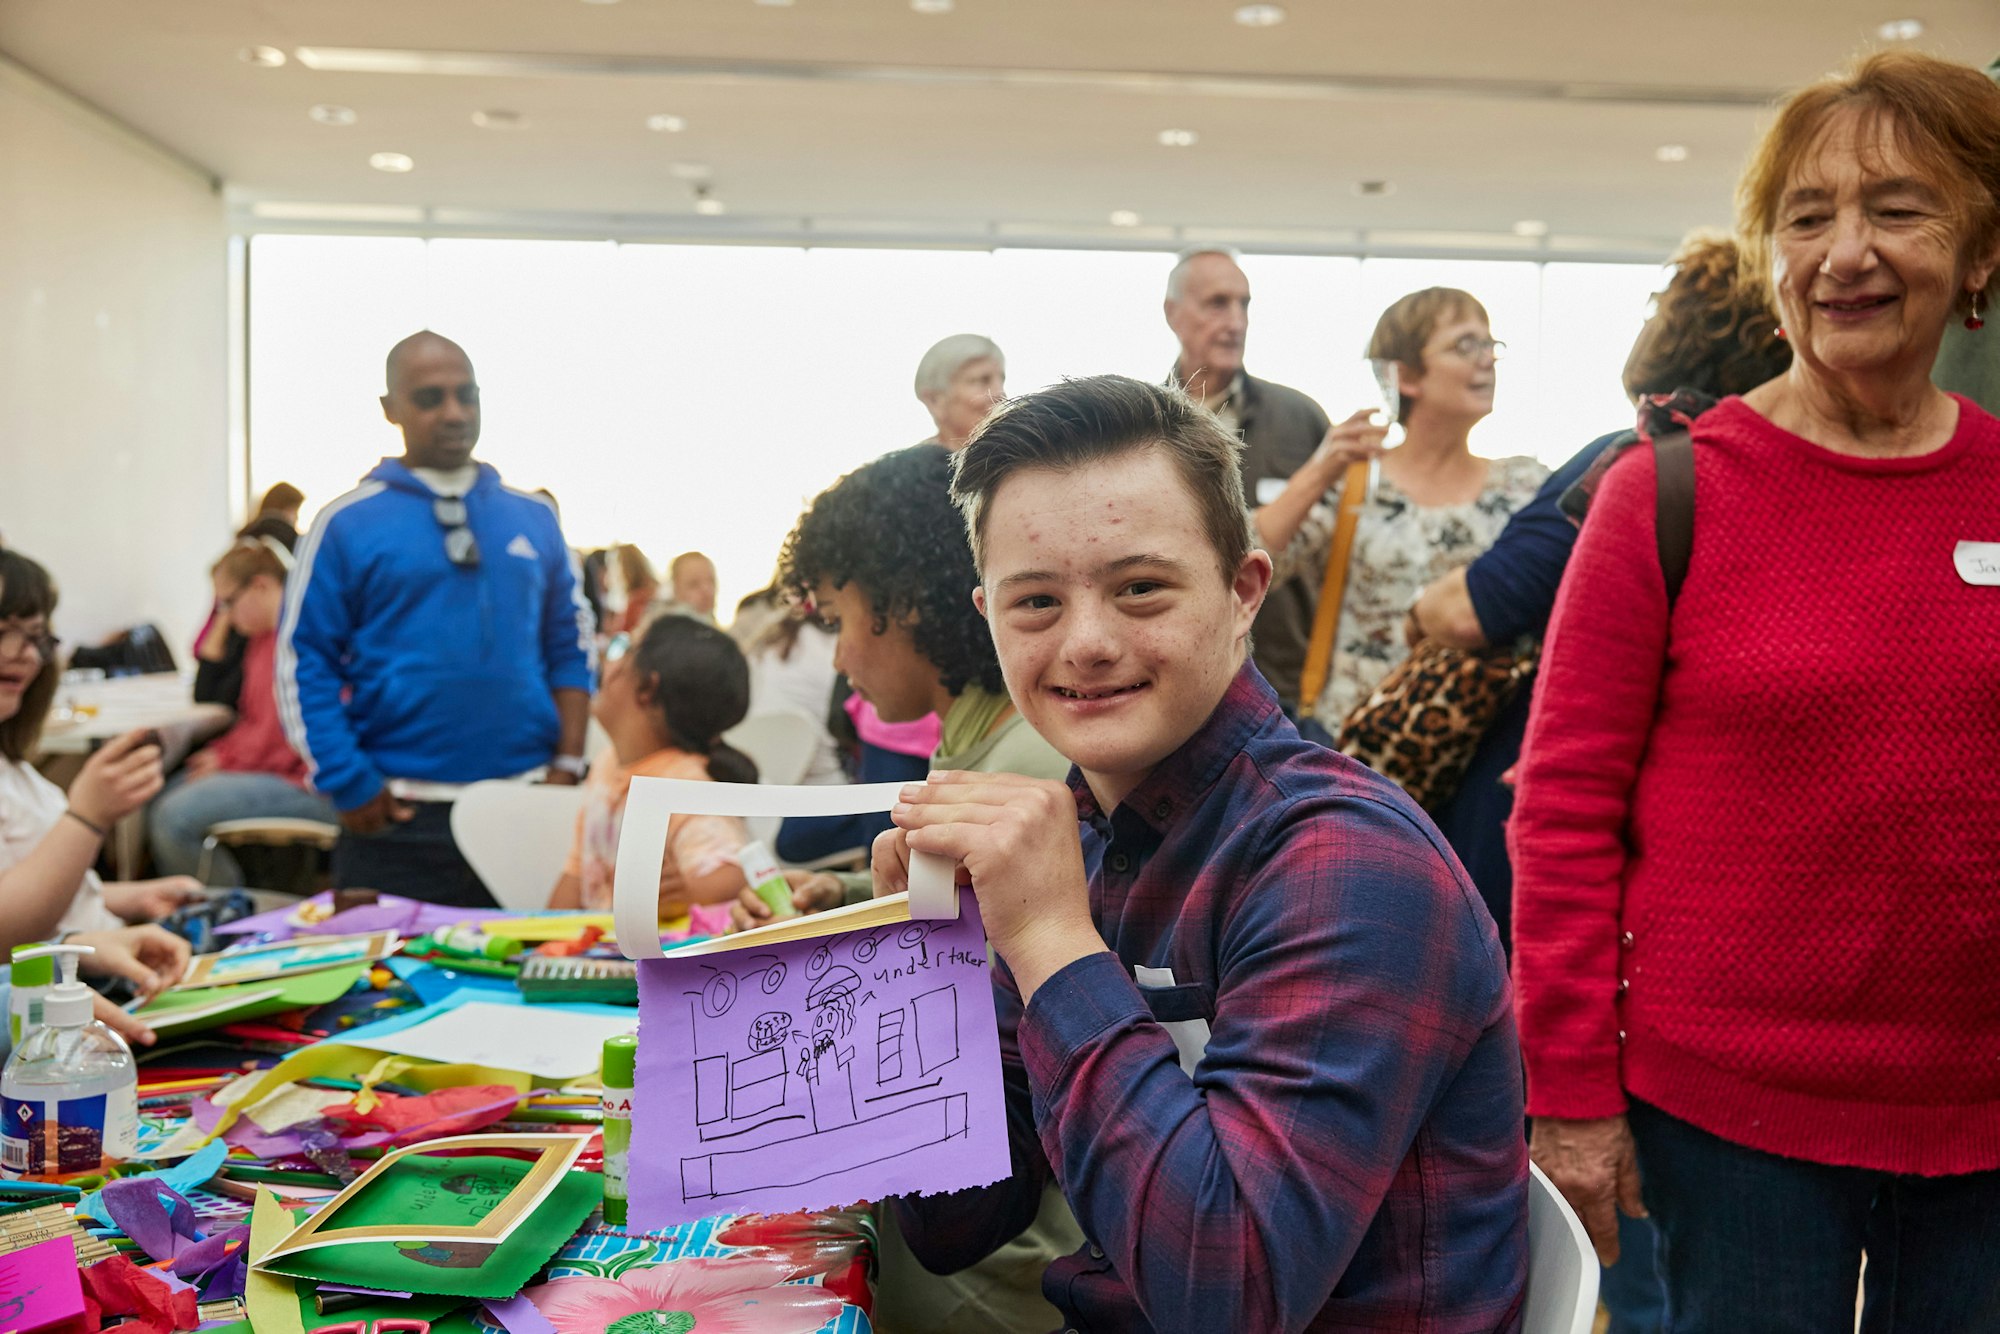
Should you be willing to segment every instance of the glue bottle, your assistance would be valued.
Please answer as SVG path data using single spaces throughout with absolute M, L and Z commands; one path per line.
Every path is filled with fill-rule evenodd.
M 776 860 L 761 840 L 753 840 L 742 847 L 736 855 L 736 860 L 743 870 L 746 880 L 756 894 L 771 910 L 774 919 L 784 919 L 798 915 L 790 886 Z
M 113 1030 L 92 1019 L 94 992 L 75 978 L 80 956 L 94 952 L 89 946 L 55 945 L 15 951 L 14 958 L 52 956 L 64 979 L 50 987 L 43 1002 L 43 1026 L 15 1047 L 0 1075 L 0 1176 L 49 1178 L 103 1170 L 107 1164 L 127 1160 L 137 1153 L 136 1065 L 128 1046 Z
M 9 1046 L 18 1046 L 43 1023 L 42 1010 L 47 991 L 54 980 L 53 960 L 45 954 L 28 957 L 29 950 L 16 951 L 10 966 Z
M 627 1220 L 627 1175 L 631 1130 L 632 1099 L 638 1038 L 634 1034 L 617 1034 L 604 1040 L 601 1067 L 601 1099 L 603 1146 L 603 1219 L 608 1226 L 624 1227 Z

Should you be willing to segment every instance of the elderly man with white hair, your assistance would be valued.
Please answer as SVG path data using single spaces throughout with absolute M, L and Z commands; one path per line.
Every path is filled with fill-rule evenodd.
M 975 334 L 954 334 L 934 344 L 921 359 L 915 377 L 915 394 L 932 415 L 937 432 L 923 443 L 935 443 L 954 451 L 964 446 L 974 429 L 1004 396 L 1005 358 L 1000 348 L 989 338 Z
M 1329 429 L 1329 418 L 1314 400 L 1297 390 L 1248 375 L 1243 366 L 1251 290 L 1233 248 L 1208 246 L 1182 251 L 1168 277 L 1163 313 L 1181 348 L 1169 381 L 1183 388 L 1243 440 L 1242 477 L 1244 497 L 1254 505 L 1265 504 L 1283 490 L 1285 481 L 1312 456 Z M 1254 659 L 1290 713 L 1295 707 L 1322 572 L 1310 569 L 1274 583 L 1254 623 Z

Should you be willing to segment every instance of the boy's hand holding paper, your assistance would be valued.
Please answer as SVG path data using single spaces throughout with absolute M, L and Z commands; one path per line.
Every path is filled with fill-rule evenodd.
M 895 888 L 904 872 L 904 851 L 943 858 L 962 869 L 977 896 L 989 940 L 1007 962 L 1026 1002 L 1043 981 L 1070 962 L 1107 949 L 1092 920 L 1073 795 L 1065 784 L 1010 774 L 948 772 L 932 774 L 926 783 L 905 785 L 890 814 L 897 827 L 878 837 L 874 861 L 879 889 Z

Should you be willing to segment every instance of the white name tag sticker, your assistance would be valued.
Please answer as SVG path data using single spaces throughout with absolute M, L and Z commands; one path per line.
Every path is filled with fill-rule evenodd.
M 1192 1078 L 1212 1035 L 1207 1021 L 1198 1019 L 1161 1022 L 1174 1043 L 1184 1072 Z M 1169 988 L 1177 985 L 1171 968 L 1157 969 L 1134 964 L 1134 979 L 1141 988 Z
M 1271 504 L 1281 496 L 1287 484 L 1287 478 L 1268 477 L 1259 479 L 1255 488 L 1255 503 L 1260 506 Z
M 1954 548 L 1954 565 L 1961 579 L 1969 585 L 2000 587 L 2000 542 L 1959 541 Z

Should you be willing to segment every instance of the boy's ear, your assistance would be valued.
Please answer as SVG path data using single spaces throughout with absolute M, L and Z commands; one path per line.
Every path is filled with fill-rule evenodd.
M 983 585 L 976 585 L 972 591 L 972 600 L 976 610 L 984 618 L 988 616 L 987 605 Z
M 1250 627 L 1267 595 L 1272 581 L 1273 568 L 1271 558 L 1262 549 L 1252 548 L 1244 557 L 1232 580 L 1232 591 L 1238 603 L 1236 632 L 1239 639 L 1249 633 Z

